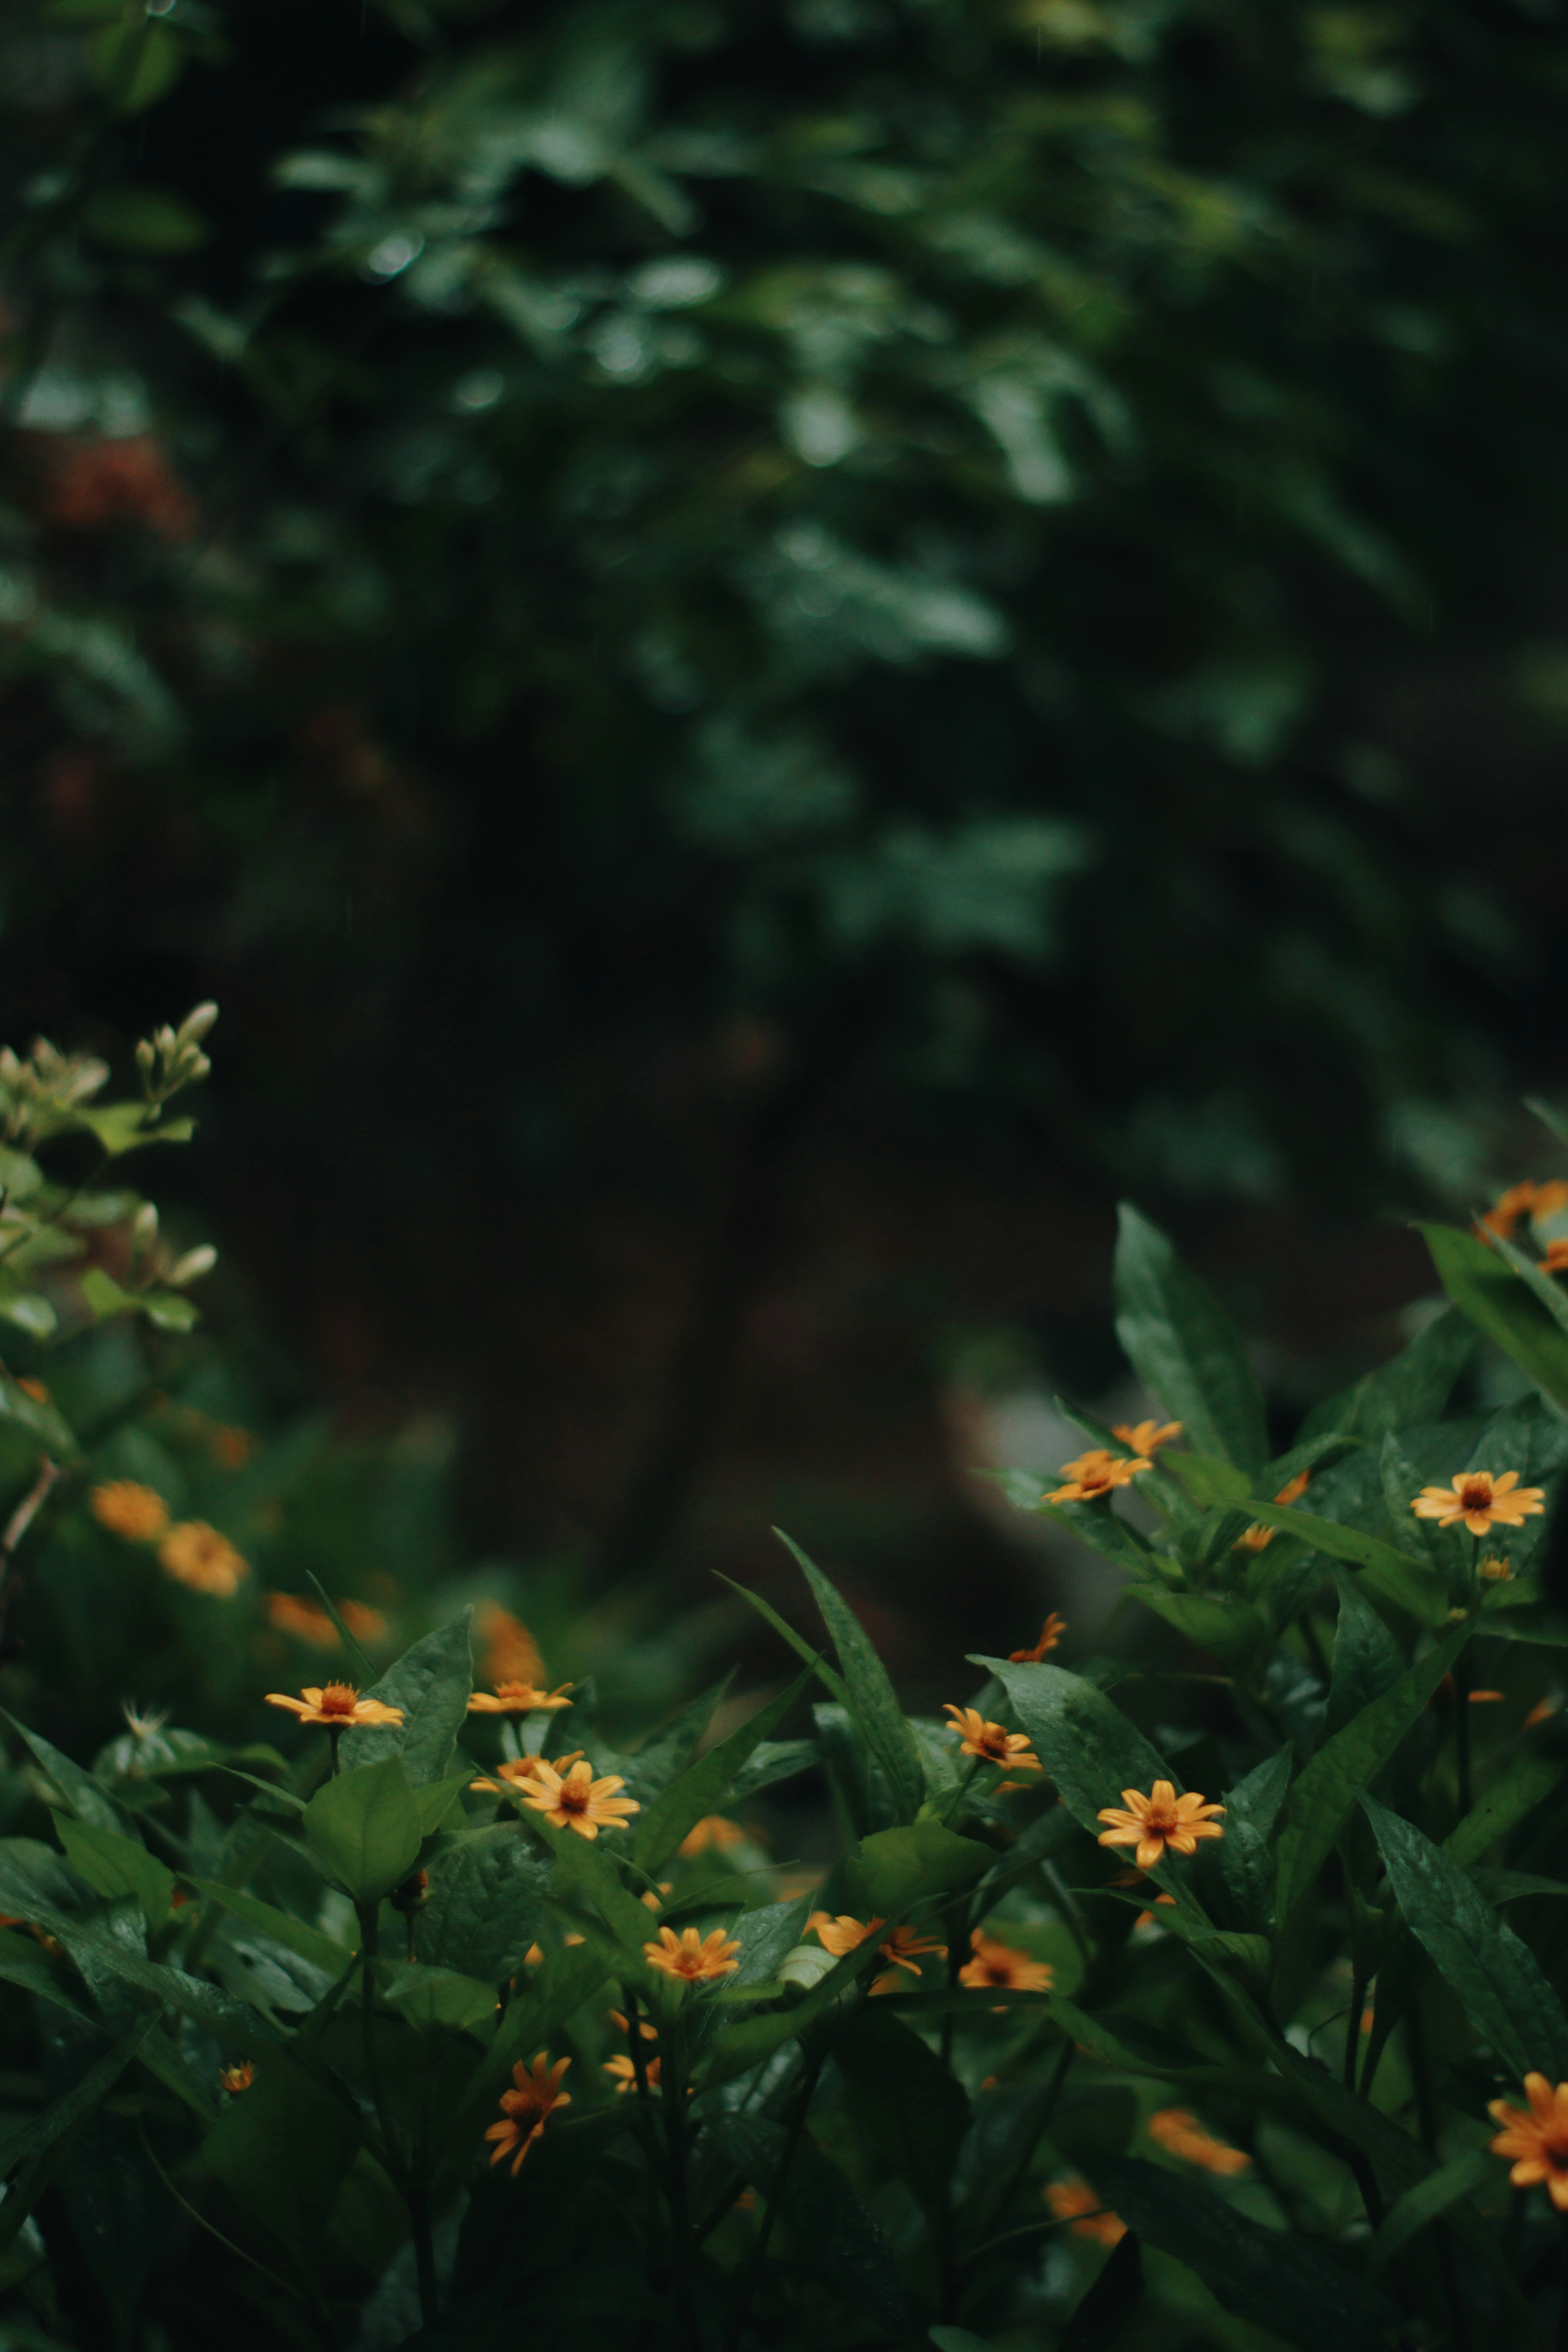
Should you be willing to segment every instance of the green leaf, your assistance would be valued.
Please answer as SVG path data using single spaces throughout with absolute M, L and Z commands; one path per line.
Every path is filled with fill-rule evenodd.
M 434 1835 L 447 1818 L 460 1794 L 472 1784 L 474 1774 L 472 1767 L 466 1767 L 463 1770 L 447 1779 L 416 1787 L 414 1792 L 423 1836 L 427 1839 Z
M 875 2000 L 859 2007 L 833 2042 L 834 2058 L 848 2089 L 848 2105 L 858 2133 L 889 2171 L 908 2182 L 919 2202 L 932 2219 L 946 2210 L 951 2179 L 970 2122 L 969 2100 L 947 2065 L 902 2020 Z
M 493 1986 L 520 1972 L 537 1936 L 550 1879 L 550 1866 L 532 1850 L 518 1826 L 501 1823 L 464 1835 L 431 1861 L 427 1900 L 416 1916 L 416 1947 L 419 1958 L 441 1968 L 458 1969 Z
M 123 1832 L 127 1818 L 104 1790 L 101 1784 L 90 1774 L 3 1709 L 0 1715 L 22 1738 L 49 1779 L 66 1808 L 79 1819 L 106 1830 Z
M 1382 1771 L 1458 1655 L 1472 1629 L 1464 1624 L 1401 1675 L 1395 1683 L 1320 1749 L 1296 1780 L 1287 1803 L 1277 1855 L 1276 1913 L 1281 1924 L 1289 1920 L 1333 1846 L 1360 1791 Z
M 723 2156 L 778 2212 L 791 2236 L 791 2263 L 832 2289 L 844 2303 L 891 2339 L 901 2342 L 908 2332 L 909 2315 L 891 2252 L 879 2227 L 845 2176 L 807 2135 L 799 2139 L 786 2170 L 784 2162 L 789 2137 L 784 2126 L 762 2116 L 729 2115 L 719 2119 L 713 2136 Z
M 836 1703 L 847 1707 L 849 1696 L 843 1677 L 816 1653 L 809 1643 L 761 1596 L 721 1574 L 720 1580 L 744 1599 L 801 1659 L 814 1670 Z
M 306 1808 L 301 1822 L 311 1852 L 322 1867 L 359 1903 L 371 1903 L 390 1892 L 411 1871 L 423 1838 L 417 1806 L 399 1757 L 395 1755 L 342 1772 L 318 1790 Z
M 869 1939 L 845 1954 L 808 1993 L 787 2008 L 744 2018 L 722 2027 L 714 2038 L 704 2069 L 705 2084 L 717 2084 L 752 2069 L 790 2041 L 798 2038 L 879 1960 L 879 1938 Z
M 1217 1867 L 1243 1918 L 1259 1928 L 1269 1923 L 1274 1889 L 1274 1860 L 1270 1843 L 1275 1822 L 1289 1789 L 1294 1756 L 1293 1743 L 1288 1741 L 1273 1757 L 1256 1768 L 1226 1794 L 1225 1836 L 1217 1845 Z
M 1176 1476 L 1190 1497 L 1200 1506 L 1227 1509 L 1248 1506 L 1254 1479 L 1251 1473 L 1223 1458 L 1183 1451 L 1168 1454 L 1163 1465 Z
M 33 2166 L 84 2121 L 107 2097 L 158 2023 L 154 2013 L 141 2020 L 60 2098 L 0 2144 L 0 2174 L 12 2177 L 21 2166 Z M 30 2183 L 11 2179 L 0 2213 L 0 2252 L 8 2250 L 20 2231 L 35 2198 L 46 2184 L 47 2176 Z
M 314 1927 L 249 1892 L 206 1877 L 193 1880 L 204 1900 L 214 1902 L 235 1917 L 337 1980 L 353 1956 L 350 1949 Z
M 634 1753 L 623 1759 L 617 1768 L 624 1777 L 626 1793 L 647 1809 L 667 1790 L 692 1759 L 733 1678 L 732 1668 L 724 1677 L 653 1734 Z
M 1535 1260 L 1505 1235 L 1493 1236 L 1496 1251 L 1563 1330 L 1568 1333 L 1568 1298 L 1558 1280 L 1542 1271 Z
M 46 1914 L 80 1910 L 87 1906 L 90 1892 L 58 1851 L 37 1841 L 23 1838 L 0 1839 L 0 1910 L 32 1925 Z
M 1268 1620 L 1260 1607 L 1238 1595 L 1172 1592 L 1142 1585 L 1134 1589 L 1141 1603 L 1173 1625 L 1186 1640 L 1226 1661 L 1257 1646 L 1268 1630 Z
M 100 190 L 83 207 L 83 224 L 93 239 L 118 250 L 164 254 L 192 251 L 206 242 L 210 231 L 201 215 L 176 194 L 155 188 L 121 184 Z
M 20 1427 L 39 1444 L 44 1452 L 56 1460 L 68 1461 L 81 1451 L 75 1434 L 64 1418 L 53 1405 L 29 1396 L 8 1373 L 0 1373 L 0 1415 Z
M 788 1536 L 774 1528 L 805 1576 L 832 1637 L 847 1686 L 848 1706 L 905 1821 L 912 1820 L 926 1794 L 918 1747 L 879 1658 L 859 1622 L 833 1585 Z
M 1444 1842 L 1444 1851 L 1458 1866 L 1468 1867 L 1479 1862 L 1493 1844 L 1502 1838 L 1555 1788 L 1565 1768 L 1563 1758 L 1529 1752 L 1515 1759 Z
M 1568 1406 L 1568 1336 L 1547 1308 L 1509 1268 L 1499 1254 L 1469 1232 L 1443 1224 L 1426 1223 L 1420 1226 L 1444 1288 L 1477 1327 L 1511 1357 L 1545 1393 L 1560 1405 Z
M 416 1788 L 438 1781 L 449 1774 L 457 1737 L 465 1721 L 472 1685 L 468 1628 L 471 1612 L 467 1610 L 413 1645 L 365 1696 L 403 1710 L 402 1726 L 375 1727 L 352 1735 L 353 1760 L 362 1765 L 398 1757 L 410 1785 Z
M 77 1998 L 65 1969 L 54 1964 L 34 1938 L 0 1928 L 0 1979 L 84 2019 L 88 2013 Z
M 604 1921 L 620 1951 L 620 1964 L 638 1976 L 644 1974 L 643 1945 L 657 1938 L 657 1920 L 624 1883 L 609 1851 L 597 1841 L 588 1841 L 573 1830 L 557 1830 L 533 1814 L 529 1822 L 549 1844 L 554 1856 L 551 1895 L 560 1902 L 590 1906 Z
M 1400 1429 L 1438 1419 L 1461 1372 L 1479 1344 L 1476 1328 L 1452 1305 L 1433 1318 L 1401 1352 L 1346 1391 L 1312 1409 L 1302 1426 L 1302 1439 L 1331 1432 L 1354 1436 L 1373 1444 Z
M 82 1274 L 78 1286 L 82 1298 L 96 1320 L 100 1322 L 122 1314 L 136 1311 L 138 1301 L 100 1267 L 93 1266 Z
M 205 2165 L 244 2210 L 255 2217 L 295 2256 L 309 2255 L 319 2242 L 339 2189 L 356 2152 L 360 2136 L 351 2111 L 298 2066 L 269 2063 L 265 2053 L 258 2059 L 256 2078 L 247 2090 L 231 2097 L 202 2148 Z
M 634 1860 L 649 1873 L 658 1870 L 700 1820 L 720 1810 L 736 1776 L 805 1694 L 815 1671 L 815 1664 L 736 1730 L 691 1764 L 648 1805 L 634 1827 L 630 1850 Z
M 1269 1458 L 1262 1395 L 1240 1338 L 1208 1290 L 1181 1264 L 1168 1238 L 1129 1204 L 1122 1204 L 1115 1267 L 1118 1338 L 1144 1386 L 1172 1416 L 1181 1421 L 1189 1442 L 1201 1454 L 1218 1454 L 1247 1469 L 1258 1468 Z
M 21 1291 L 0 1297 L 0 1317 L 35 1339 L 42 1341 L 52 1338 L 58 1327 L 58 1315 L 53 1306 L 46 1297 L 35 1292 Z
M 1453 2160 L 1407 2189 L 1384 2216 L 1368 2252 L 1368 2274 L 1374 2278 L 1418 2231 L 1458 2200 L 1499 2178 L 1499 2160 L 1486 2149 L 1474 2149 Z
M 847 1869 L 855 1900 L 871 1915 L 896 1921 L 917 1902 L 972 1885 L 995 1859 L 990 1848 L 931 1822 L 878 1831 L 864 1839 L 849 1859 Z
M 1325 1729 L 1331 1737 L 1392 1686 L 1405 1668 L 1405 1659 L 1387 1626 L 1357 1589 L 1353 1580 L 1342 1570 L 1336 1574 L 1339 1605 Z
M 1460 2001 L 1466 2014 L 1508 2067 L 1518 2075 L 1538 2068 L 1554 2083 L 1568 2077 L 1568 2019 L 1531 1951 L 1501 1919 L 1464 1871 L 1417 1829 L 1363 1793 L 1361 1800 L 1373 1830 L 1398 1908 Z
M 426 2032 L 440 2030 L 469 2033 L 487 2040 L 497 2015 L 496 1985 L 451 1968 L 401 1962 L 382 1968 L 380 1990 L 382 2000 L 417 2030 Z
M 1441 1622 L 1449 1606 L 1447 1591 L 1428 1572 L 1392 1544 L 1360 1530 L 1292 1507 L 1255 1500 L 1247 1507 L 1258 1522 L 1293 1535 L 1313 1549 L 1365 1570 L 1371 1588 L 1430 1627 Z
M 1058 2343 L 1056 2352 L 1108 2352 L 1142 2301 L 1143 2284 L 1140 2242 L 1136 2232 L 1131 2229 L 1117 2245 L 1079 2305 Z
M 143 1294 L 138 1303 L 146 1319 L 159 1328 L 184 1334 L 193 1330 L 201 1319 L 201 1312 L 195 1303 L 183 1293 L 167 1290 L 156 1290 Z
M 1226 2311 L 1312 2352 L 1331 2344 L 1337 2352 L 1384 2352 L 1401 2315 L 1379 2292 L 1363 2284 L 1329 2252 L 1300 2234 L 1263 2227 L 1205 2188 L 1139 2158 L 1103 2159 L 1095 2167 L 1095 2188 L 1142 2240 L 1194 2270 Z
M 55 1822 L 64 1851 L 73 1868 L 98 1894 L 111 1898 L 132 1894 L 137 1898 L 150 1930 L 168 1921 L 174 1882 L 174 1874 L 141 1843 L 118 1832 L 61 1813 Z

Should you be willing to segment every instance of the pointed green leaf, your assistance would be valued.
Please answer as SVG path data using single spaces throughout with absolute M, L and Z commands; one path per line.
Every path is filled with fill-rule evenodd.
M 1498 1253 L 1469 1232 L 1443 1224 L 1426 1223 L 1420 1226 L 1444 1288 L 1482 1332 L 1511 1357 L 1552 1401 L 1568 1408 L 1568 1337 L 1548 1307 L 1510 1270 Z
M 1196 1452 L 1220 1455 L 1247 1469 L 1258 1468 L 1269 1457 L 1262 1395 L 1238 1333 L 1205 1286 L 1182 1265 L 1167 1237 L 1129 1204 L 1122 1204 L 1115 1270 L 1118 1338 L 1145 1388 L 1183 1427 Z
M 1253 1517 L 1262 1524 L 1295 1536 L 1313 1549 L 1365 1570 L 1370 1587 L 1430 1627 L 1441 1622 L 1450 1606 L 1445 1587 L 1429 1572 L 1391 1543 L 1356 1529 L 1296 1508 L 1254 1499 L 1247 1507 Z
M 1464 1871 L 1416 1828 L 1363 1792 L 1361 1800 L 1373 1831 L 1399 1910 L 1460 2001 L 1463 2011 L 1505 2063 L 1518 2075 L 1538 2068 L 1554 2083 L 1568 2077 L 1568 2019 L 1531 1951 L 1504 1922 Z
M 1363 1598 L 1352 1579 L 1341 1570 L 1335 1577 L 1340 1601 L 1325 1727 L 1331 1738 L 1396 1682 L 1405 1666 L 1405 1658 L 1384 1621 Z
M 399 1757 L 395 1755 L 342 1772 L 318 1790 L 301 1816 L 305 1836 L 317 1861 L 360 1903 L 372 1902 L 389 1893 L 412 1869 L 423 1838 L 417 1806 Z
M 1275 1821 L 1288 1792 L 1294 1757 L 1293 1744 L 1289 1742 L 1226 1793 L 1225 1837 L 1217 1846 L 1218 1867 L 1231 1895 L 1247 1924 L 1257 1927 L 1267 1926 L 1270 1917 L 1274 1887 L 1274 1864 L 1271 1840 Z
M 1565 1767 L 1563 1758 L 1528 1752 L 1517 1758 L 1491 1785 L 1444 1843 L 1444 1852 L 1460 1868 L 1475 1864 L 1557 1786 Z
M 760 2198 L 774 2203 L 791 2235 L 792 2263 L 821 2282 L 889 2339 L 902 2343 L 909 2330 L 909 2314 L 891 2251 L 877 2221 L 858 2199 L 846 2176 L 807 2135 L 790 2151 L 786 2127 L 764 2116 L 735 2114 L 720 2117 L 713 2136 L 725 2158 L 751 2183 Z
M 746 1723 L 682 1771 L 646 1809 L 633 1829 L 632 1857 L 644 1870 L 657 1871 L 700 1819 L 721 1809 L 737 1774 L 804 1696 L 815 1672 L 815 1663 L 784 1691 L 750 1717 Z
M 969 1886 L 984 1873 L 994 1858 L 990 1848 L 934 1822 L 923 1822 L 875 1832 L 864 1839 L 847 1864 L 856 1901 L 868 1914 L 897 1920 L 917 1902 Z
M 458 1969 L 492 1986 L 520 1972 L 537 1937 L 551 1874 L 549 1866 L 515 1824 L 500 1823 L 463 1835 L 431 1861 L 426 1901 L 416 1916 L 416 1948 L 420 1958 L 437 1967 Z
M 1368 2256 L 1368 2273 L 1374 2278 L 1417 2231 L 1461 2199 L 1498 2179 L 1498 2159 L 1486 2149 L 1473 2149 L 1439 2168 L 1406 2190 L 1385 2214 L 1375 2233 Z
M 65 1852 L 73 1868 L 98 1893 L 112 1899 L 128 1894 L 137 1896 L 149 1928 L 155 1928 L 168 1920 L 174 1885 L 174 1874 L 142 1844 L 119 1833 L 61 1813 L 56 1824 Z
M 354 1955 L 342 1944 L 251 1893 L 217 1881 L 204 1878 L 193 1881 L 205 1899 L 212 1901 L 243 1923 L 336 1979 Z
M 829 1580 L 786 1534 L 774 1529 L 805 1573 L 833 1640 L 847 1686 L 848 1703 L 870 1751 L 881 1769 L 904 1820 L 912 1820 L 926 1794 L 918 1747 L 886 1672 L 860 1622 Z
M 1331 1432 L 1352 1435 L 1374 1444 L 1394 1431 L 1438 1419 L 1478 1343 L 1477 1328 L 1452 1305 L 1433 1318 L 1400 1353 L 1342 1393 L 1312 1409 L 1302 1426 L 1303 1438 Z
M 53 1784 L 65 1806 L 78 1818 L 103 1829 L 123 1833 L 127 1827 L 127 1815 L 113 1802 L 100 1781 L 12 1716 L 0 1709 L 0 1715 L 23 1739 Z
M 410 1785 L 419 1787 L 443 1780 L 450 1771 L 457 1736 L 465 1722 L 472 1685 L 468 1631 L 470 1612 L 467 1610 L 415 1644 L 388 1671 L 366 1696 L 403 1709 L 404 1720 L 400 1726 L 374 1727 L 351 1734 L 346 1758 L 361 1766 L 399 1757 Z

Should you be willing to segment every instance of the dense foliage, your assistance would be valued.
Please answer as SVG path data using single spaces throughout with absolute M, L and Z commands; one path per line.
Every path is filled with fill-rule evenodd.
M 446 1611 L 399 1655 L 377 1599 L 337 1591 L 354 1521 L 317 1522 L 326 1577 L 270 1591 L 225 1528 L 193 1514 L 246 1464 L 241 1432 L 179 1403 L 209 1250 L 167 1248 L 154 1210 L 120 1181 L 127 1154 L 189 1130 L 170 1103 L 205 1069 L 206 1006 L 141 1049 L 142 1098 L 102 1104 L 106 1068 L 44 1048 L 0 1059 L 6 1134 L 0 1310 L 12 1334 L 0 1394 L 11 1515 L 0 1548 L 8 1707 L 0 1869 L 1 2333 L 15 2346 L 321 2342 L 424 2347 L 678 2346 L 687 2352 L 933 2345 L 942 2352 L 1342 2343 L 1361 2352 L 1541 2336 L 1558 2308 L 1568 2179 L 1568 2024 L 1560 1996 L 1563 1744 L 1553 1663 L 1568 1634 L 1542 1579 L 1568 1444 L 1568 1182 L 1517 1186 L 1477 1229 L 1428 1228 L 1447 1304 L 1396 1358 L 1321 1406 L 1273 1459 L 1257 1378 L 1237 1334 L 1154 1225 L 1124 1210 L 1116 1282 L 1119 1333 L 1156 1414 L 1112 1430 L 1079 1414 L 1086 1449 L 1047 1481 L 1014 1475 L 1008 1492 L 1110 1559 L 1175 1644 L 1084 1655 L 1058 1618 L 935 1720 L 906 1716 L 868 1634 L 826 1575 L 795 1553 L 826 1644 L 756 1602 L 798 1674 L 737 1705 L 719 1685 L 618 1753 L 590 1680 L 552 1685 L 531 1633 L 505 1609 Z M 97 1752 L 68 1735 L 75 1655 L 90 1691 L 118 1671 L 200 1717 L 199 1729 L 142 1706 Z M 771 1791 L 809 1775 L 831 1795 L 837 1846 L 821 1868 L 775 1859 Z M 256 1493 L 214 1517 L 278 1533 Z

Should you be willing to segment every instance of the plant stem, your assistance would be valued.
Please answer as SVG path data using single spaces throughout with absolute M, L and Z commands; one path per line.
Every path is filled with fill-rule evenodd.
M 805 2059 L 802 2084 L 790 2122 L 776 2174 L 771 2185 L 757 2237 L 724 2344 L 723 2352 L 739 2352 L 752 2303 L 762 2274 L 781 2191 L 800 2143 L 827 2049 L 826 2036 Z
M 669 2208 L 675 2297 L 682 2326 L 693 2352 L 702 2352 L 702 2342 L 697 2323 L 692 2274 L 693 2245 L 688 2199 L 684 2065 L 680 2045 L 682 2037 L 678 2028 L 667 2032 L 662 2058 L 660 2085 L 668 2161 L 667 2192 Z
M 1453 1667 L 1456 1755 L 1459 1816 L 1462 1820 L 1471 1811 L 1471 1769 L 1468 1707 L 1470 1685 L 1468 1657 L 1462 1652 Z
M 1342 2076 L 1344 2086 L 1352 2093 L 1355 2089 L 1360 2044 L 1361 2020 L 1365 2004 L 1368 1973 L 1358 1958 L 1352 1964 L 1352 1997 L 1347 2022 Z
M 628 2032 L 629 2051 L 636 2085 L 639 2123 L 638 2137 L 643 2147 L 647 2189 L 646 2222 L 648 2285 L 657 2290 L 658 2241 L 658 2145 L 656 2122 L 643 2043 L 640 2017 L 636 1994 L 628 1984 L 622 1987 Z
M 0 1538 L 0 1659 L 5 1655 L 5 1633 L 8 1612 L 19 1580 L 12 1572 L 16 1551 L 60 1475 L 60 1467 L 46 1455 L 42 1460 L 36 1483 L 14 1512 Z
M 405 2164 L 392 2124 L 382 2079 L 374 2034 L 374 1965 L 379 1947 L 378 1905 L 367 1903 L 355 1906 L 361 1930 L 363 2045 L 365 2071 L 388 2174 L 408 2208 L 415 2245 L 423 2324 L 434 2325 L 438 2310 L 426 2183 L 421 2169 Z

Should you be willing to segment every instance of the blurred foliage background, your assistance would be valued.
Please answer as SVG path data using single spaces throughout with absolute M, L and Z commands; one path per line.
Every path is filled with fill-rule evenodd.
M 1563 580 L 1568 34 L 1552 0 L 1438 0 L 1420 8 L 1249 0 L 8 0 L 1 16 L 5 450 L 0 492 L 0 1032 L 110 1052 L 200 997 L 225 1007 L 203 1133 L 169 1175 L 191 1235 L 225 1244 L 216 1319 L 244 1362 L 249 1423 L 322 1403 L 394 1496 L 384 1448 L 435 1490 L 458 1451 L 452 1556 L 561 1560 L 626 1611 L 714 1566 L 771 1577 L 770 1517 L 853 1568 L 895 1673 L 1027 1632 L 1041 1574 L 978 1496 L 996 1397 L 1113 1378 L 1106 1282 L 1115 1191 L 1173 1223 L 1258 1332 L 1277 1395 L 1296 1404 L 1375 1355 L 1430 1276 L 1384 1208 L 1465 1207 L 1515 1165 L 1518 1093 L 1561 1076 L 1568 606 Z

